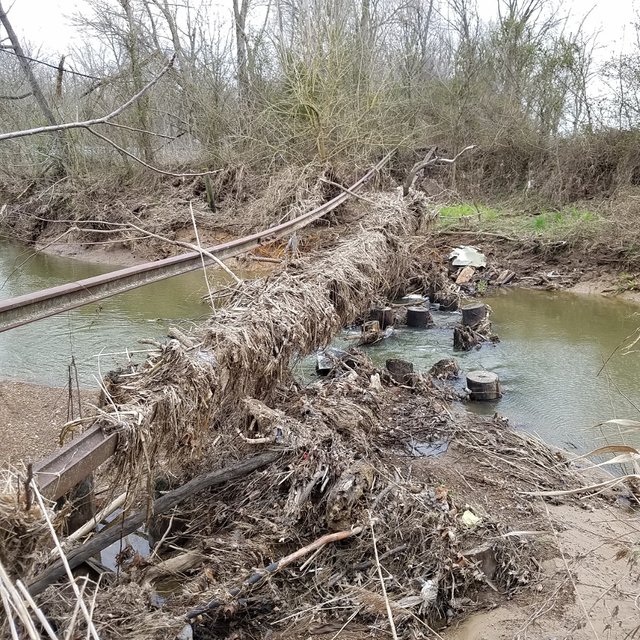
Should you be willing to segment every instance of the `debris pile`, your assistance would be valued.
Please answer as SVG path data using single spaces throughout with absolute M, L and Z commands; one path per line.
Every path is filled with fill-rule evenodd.
M 517 493 L 570 486 L 576 482 L 563 461 L 543 445 L 513 432 L 501 420 L 452 415 L 448 402 L 452 393 L 432 378 L 395 361 L 378 370 L 362 353 L 335 354 L 322 379 L 303 387 L 292 372 L 297 359 L 327 345 L 340 328 L 364 316 L 372 305 L 416 291 L 443 299 L 459 299 L 459 290 L 438 267 L 427 268 L 429 252 L 418 254 L 406 239 L 420 226 L 423 201 L 387 193 L 359 205 L 369 230 L 345 239 L 333 251 L 294 262 L 268 279 L 245 283 L 234 291 L 227 307 L 215 311 L 210 324 L 192 336 L 176 332 L 140 366 L 110 377 L 103 404 L 93 423 L 121 435 L 113 466 L 98 481 L 108 481 L 111 491 L 129 491 L 124 515 L 91 539 L 67 549 L 67 562 L 75 569 L 84 555 L 130 526 L 160 530 L 146 559 L 125 546 L 118 555 L 118 573 L 84 585 L 86 597 L 94 600 L 92 623 L 100 637 L 156 638 L 264 637 L 268 630 L 287 638 L 328 625 L 338 630 L 356 623 L 386 633 L 392 620 L 400 638 L 432 637 L 455 617 L 491 602 L 492 594 L 508 595 L 530 583 L 539 566 L 533 547 L 522 531 L 541 529 L 534 506 Z M 39 605 L 59 636 L 87 635 L 87 621 L 75 615 L 78 600 L 69 589 L 51 585 L 65 574 L 62 561 L 56 560 L 30 584 Z M 466 454 L 465 472 L 413 452 L 432 445 Z M 519 511 L 494 513 L 485 509 L 483 495 L 496 486 Z M 41 522 L 37 518 L 27 536 L 43 548 Z M 454 364 L 442 364 L 433 374 L 441 379 L 455 375 Z M 485 464 L 488 458 L 509 462 L 505 469 Z M 475 458 L 482 482 L 471 485 Z M 166 490 L 155 481 L 162 475 L 175 489 Z

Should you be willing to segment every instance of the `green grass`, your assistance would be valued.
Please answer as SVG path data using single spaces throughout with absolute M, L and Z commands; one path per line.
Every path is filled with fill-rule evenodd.
M 543 212 L 533 218 L 532 223 L 532 227 L 535 232 L 540 232 L 553 233 L 558 231 L 569 230 L 577 225 L 587 225 L 595 220 L 599 217 L 594 212 L 574 207 L 566 207 L 560 210 Z
M 563 237 L 578 233 L 591 233 L 602 220 L 601 216 L 593 211 L 576 206 L 569 206 L 556 210 L 543 210 L 539 213 L 529 211 L 523 212 L 508 204 L 491 206 L 468 203 L 461 203 L 442 207 L 439 212 L 439 227 L 450 230 L 470 230 L 497 233 L 513 237 L 528 237 L 545 236 L 551 239 Z
M 440 209 L 440 216 L 442 220 L 456 220 L 466 216 L 477 219 L 479 214 L 481 220 L 493 220 L 499 217 L 500 213 L 498 210 L 483 205 L 463 204 L 459 204 L 457 205 L 447 206 Z

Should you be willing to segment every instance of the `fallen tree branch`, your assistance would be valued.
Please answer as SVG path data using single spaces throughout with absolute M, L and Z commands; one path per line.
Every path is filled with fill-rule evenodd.
M 92 134 L 107 143 L 114 148 L 120 153 L 130 158 L 145 167 L 157 173 L 173 177 L 199 177 L 213 174 L 219 172 L 219 170 L 196 173 L 176 173 L 164 170 L 149 164 L 128 151 L 106 136 L 99 133 L 86 124 L 80 123 L 77 128 L 84 128 Z M 102 122 L 101 124 L 113 124 L 108 122 Z M 0 136 L 0 140 L 2 140 L 2 136 Z
M 443 158 L 436 155 L 437 147 L 432 147 L 422 161 L 415 164 L 409 172 L 403 184 L 403 197 L 406 197 L 414 183 L 418 172 L 430 166 L 441 164 L 452 164 L 456 162 L 459 157 L 467 151 L 474 149 L 476 145 L 469 145 L 463 149 L 452 158 Z
M 138 100 L 154 86 L 165 74 L 172 67 L 175 57 L 175 53 L 168 64 L 163 68 L 161 72 L 128 100 L 112 112 L 102 117 L 80 122 L 64 123 L 11 132 L 0 134 L 0 141 L 51 132 L 62 131 L 77 128 L 87 128 L 94 125 L 107 123 L 124 111 Z
M 277 451 L 271 451 L 242 461 L 235 465 L 197 477 L 175 490 L 167 493 L 153 502 L 153 513 L 157 515 L 166 512 L 197 492 L 215 486 L 243 477 L 256 470 L 275 462 L 282 453 Z M 146 512 L 138 512 L 125 519 L 121 523 L 115 524 L 99 533 L 90 541 L 68 552 L 66 558 L 68 566 L 72 569 L 78 566 L 113 543 L 136 530 L 144 524 L 147 516 Z M 29 585 L 29 593 L 33 596 L 38 594 L 65 575 L 65 566 L 61 561 L 57 561 L 38 576 L 36 580 Z
M 243 591 L 261 584 L 268 577 L 282 570 L 294 562 L 319 549 L 330 543 L 338 542 L 359 534 L 362 532 L 362 527 L 358 526 L 351 529 L 325 535 L 306 546 L 301 548 L 260 570 L 253 574 L 243 582 L 241 586 L 231 589 L 228 593 L 234 597 L 240 595 Z M 185 615 L 188 622 L 207 612 L 225 604 L 219 600 L 213 600 L 202 607 L 193 610 Z

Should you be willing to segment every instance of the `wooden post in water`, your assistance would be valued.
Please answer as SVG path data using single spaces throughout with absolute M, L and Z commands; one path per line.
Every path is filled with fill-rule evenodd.
M 394 311 L 391 307 L 373 307 L 369 313 L 368 320 L 373 321 L 378 321 L 380 330 L 383 330 L 387 327 L 393 325 L 395 316 Z
M 487 308 L 485 304 L 481 303 L 476 303 L 472 304 L 466 305 L 461 308 L 462 314 L 462 324 L 467 326 L 474 327 L 478 326 L 487 316 Z
M 486 371 L 473 371 L 468 373 L 466 378 L 467 386 L 470 392 L 470 398 L 473 400 L 486 401 L 499 399 L 501 395 L 498 375 L 494 373 Z
M 424 306 L 418 307 L 409 307 L 407 310 L 407 325 L 416 328 L 427 328 L 433 324 L 432 318 L 428 307 Z

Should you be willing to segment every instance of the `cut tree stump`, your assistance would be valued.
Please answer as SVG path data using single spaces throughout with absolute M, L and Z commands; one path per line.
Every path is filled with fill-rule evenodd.
M 487 317 L 487 308 L 485 304 L 481 303 L 475 303 L 473 304 L 466 305 L 461 308 L 462 314 L 462 324 L 471 327 L 476 327 Z
M 385 328 L 394 324 L 395 313 L 391 307 L 375 307 L 370 310 L 368 318 L 369 321 L 378 321 L 380 329 L 384 330 Z
M 401 359 L 388 359 L 386 362 L 386 367 L 394 380 L 401 384 L 408 384 L 411 380 L 412 375 L 414 371 L 414 367 L 412 363 Z
M 429 309 L 426 307 L 421 306 L 419 307 L 408 307 L 407 312 L 407 325 L 416 328 L 427 328 L 433 324 L 432 318 Z
M 466 378 L 467 386 L 470 392 L 470 397 L 472 400 L 485 401 L 500 399 L 501 395 L 498 375 L 494 373 L 486 371 L 474 371 L 468 373 Z

